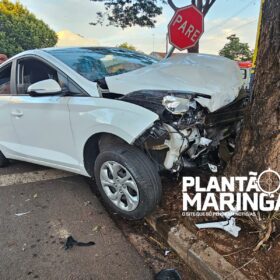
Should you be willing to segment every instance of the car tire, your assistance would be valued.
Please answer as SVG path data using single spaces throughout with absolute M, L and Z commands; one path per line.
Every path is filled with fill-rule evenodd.
M 156 167 L 148 157 L 138 148 L 125 144 L 119 144 L 113 147 L 106 147 L 98 156 L 95 163 L 94 172 L 97 185 L 102 198 L 106 205 L 115 213 L 129 220 L 138 220 L 143 218 L 154 211 L 161 199 L 162 191 L 161 181 Z M 114 180 L 113 172 L 110 171 L 114 170 L 118 170 Z M 123 181 L 124 179 L 131 177 L 122 184 L 116 181 Z M 116 186 L 111 186 L 113 181 Z M 107 185 L 109 180 L 110 186 Z M 113 200 L 116 196 L 118 199 Z
M 2 152 L 0 150 L 0 168 L 5 167 L 7 166 L 9 162 L 8 159 L 4 156 Z

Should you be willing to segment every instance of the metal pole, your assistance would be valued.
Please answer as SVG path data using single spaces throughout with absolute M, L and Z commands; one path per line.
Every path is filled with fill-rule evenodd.
M 166 59 L 172 56 L 173 52 L 174 52 L 175 48 L 176 47 L 172 46 L 166 55 L 164 59 Z
M 173 46 L 172 46 L 167 53 L 164 59 L 166 59 L 172 56 L 173 52 L 175 51 L 175 47 Z M 177 8 L 178 9 L 175 5 L 172 0 L 168 0 L 168 3 L 172 9 L 176 12 Z M 168 40 L 167 41 L 168 43 Z

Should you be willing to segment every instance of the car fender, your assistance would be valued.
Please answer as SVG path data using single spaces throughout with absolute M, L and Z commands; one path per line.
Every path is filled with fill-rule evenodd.
M 133 144 L 136 139 L 149 128 L 153 125 L 155 121 L 159 119 L 159 116 L 153 112 L 140 106 L 122 101 L 103 98 L 81 97 L 72 97 L 69 102 L 70 119 L 77 152 L 81 166 L 83 166 L 83 153 L 85 145 L 90 137 L 97 134 L 106 133 L 114 135 L 122 139 L 129 144 Z

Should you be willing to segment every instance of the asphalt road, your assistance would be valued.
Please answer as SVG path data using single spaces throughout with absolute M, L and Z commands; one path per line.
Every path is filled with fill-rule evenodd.
M 13 162 L 9 168 L 0 169 L 0 279 L 95 279 L 153 279 L 153 274 L 132 245 L 128 242 L 107 213 L 99 201 L 92 193 L 83 177 L 47 168 L 18 162 Z M 67 251 L 63 248 L 65 240 L 70 234 L 78 241 L 85 242 L 94 241 L 96 245 L 89 247 L 79 247 L 75 246 Z

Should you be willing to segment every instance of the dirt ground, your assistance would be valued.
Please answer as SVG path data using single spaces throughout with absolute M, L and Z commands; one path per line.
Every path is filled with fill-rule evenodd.
M 193 232 L 200 239 L 204 241 L 227 259 L 231 263 L 242 272 L 250 279 L 256 279 L 260 280 L 271 279 L 280 279 L 280 267 L 278 261 L 280 254 L 280 231 L 274 233 L 268 244 L 262 247 L 260 251 L 256 252 L 253 251 L 258 242 L 258 232 L 257 232 L 246 224 L 246 230 L 244 225 L 241 220 L 237 220 L 237 223 L 242 229 L 238 238 L 235 238 L 221 230 L 214 229 L 202 230 L 198 231 L 195 225 L 196 223 L 207 222 L 210 218 L 200 217 L 182 217 L 182 187 L 179 182 L 172 180 L 169 178 L 165 178 L 163 183 L 164 187 L 164 197 L 161 206 L 170 216 L 169 218 L 174 219 L 175 224 L 179 222 L 185 224 L 187 228 Z

